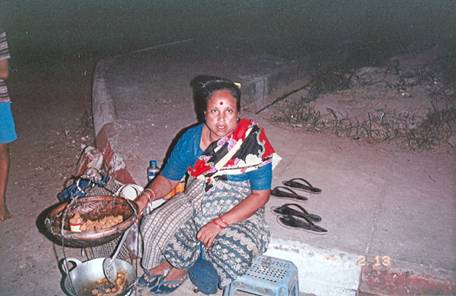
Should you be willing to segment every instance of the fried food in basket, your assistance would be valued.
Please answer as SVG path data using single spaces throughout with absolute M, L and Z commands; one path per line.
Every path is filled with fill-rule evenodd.
M 87 287 L 83 288 L 81 295 L 88 296 L 115 296 L 121 294 L 124 290 L 127 283 L 126 278 L 127 274 L 124 272 L 118 272 L 116 277 L 115 284 L 111 283 L 105 278 L 103 278 L 91 284 Z
M 79 213 L 77 213 L 69 220 L 70 226 L 78 224 L 79 226 L 77 231 L 83 232 L 88 231 L 94 231 L 106 229 L 110 228 L 120 223 L 124 220 L 122 215 L 109 215 L 97 220 L 83 219 Z M 76 230 L 71 230 L 74 231 Z

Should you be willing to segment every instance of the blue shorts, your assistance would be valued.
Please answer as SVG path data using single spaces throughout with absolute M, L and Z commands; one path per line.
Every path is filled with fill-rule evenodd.
M 17 137 L 14 120 L 11 109 L 11 105 L 10 101 L 5 103 L 0 103 L 0 144 L 4 144 L 9 143 L 14 141 L 18 138 Z

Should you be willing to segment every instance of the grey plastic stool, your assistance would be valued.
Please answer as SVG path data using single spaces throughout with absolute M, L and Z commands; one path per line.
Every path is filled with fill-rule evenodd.
M 286 296 L 299 296 L 298 270 L 296 266 L 290 261 L 268 256 L 257 256 L 254 260 L 253 264 L 246 274 L 234 281 L 224 289 L 223 296 L 233 296 L 236 290 L 243 291 L 257 295 Z

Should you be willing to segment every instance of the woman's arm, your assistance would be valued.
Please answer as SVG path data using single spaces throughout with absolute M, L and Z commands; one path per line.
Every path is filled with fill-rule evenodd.
M 253 215 L 257 210 L 265 205 L 269 199 L 270 195 L 270 190 L 272 183 L 272 164 L 267 164 L 258 169 L 251 172 L 247 173 L 250 182 L 251 194 L 241 201 L 241 202 L 225 213 L 207 224 L 203 227 L 201 229 L 197 235 L 197 238 L 209 249 L 218 233 L 224 228 L 229 226 L 229 225 L 243 221 Z
M 197 157 L 195 152 L 190 148 L 195 146 L 196 142 L 199 146 L 201 126 L 197 126 L 187 130 L 179 139 L 173 149 L 165 165 L 160 173 L 144 190 L 136 200 L 141 214 L 150 201 L 162 198 L 165 198 L 165 195 L 175 188 L 175 187 L 185 174 L 188 167 L 192 165 Z
M 232 224 L 237 223 L 243 221 L 253 215 L 257 210 L 265 205 L 269 199 L 270 195 L 270 190 L 252 190 L 251 194 L 227 212 L 207 224 L 201 228 L 197 235 L 197 239 L 203 243 L 206 248 L 210 248 L 212 245 L 215 238 L 218 234 L 224 228 Z
M 162 198 L 169 192 L 177 185 L 178 181 L 171 180 L 159 174 L 144 190 L 138 197 L 135 201 L 137 203 L 140 213 L 142 213 L 148 203 L 154 200 Z
M 223 221 L 229 225 L 243 221 L 253 215 L 257 210 L 265 205 L 269 199 L 270 195 L 270 190 L 253 190 L 251 194 L 230 210 L 224 214 L 222 216 Z

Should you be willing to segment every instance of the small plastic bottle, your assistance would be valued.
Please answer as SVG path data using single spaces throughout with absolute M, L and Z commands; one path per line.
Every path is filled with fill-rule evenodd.
M 150 182 L 157 176 L 159 172 L 159 168 L 156 160 L 150 160 L 149 165 L 147 169 L 147 178 L 148 182 Z

